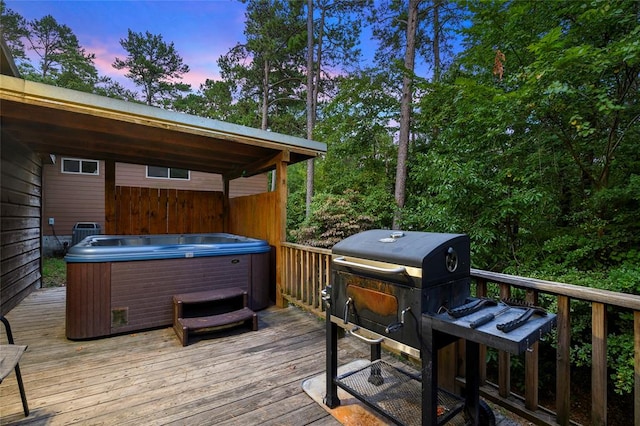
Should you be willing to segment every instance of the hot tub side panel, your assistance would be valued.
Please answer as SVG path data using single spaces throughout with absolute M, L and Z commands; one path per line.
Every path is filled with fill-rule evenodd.
M 110 311 L 111 305 L 110 301 L 111 295 L 111 263 L 81 263 L 67 264 L 66 307 L 66 336 L 70 339 L 83 339 L 109 335 L 111 331 Z
M 255 254 L 251 254 L 251 287 L 249 291 L 249 307 L 253 310 L 261 310 L 267 308 L 270 302 L 270 276 L 271 252 Z
M 251 255 L 226 256 L 123 262 L 115 262 L 111 264 L 111 334 L 171 325 L 173 320 L 172 307 L 172 297 L 176 294 L 234 287 L 249 291 L 249 276 L 251 268 Z

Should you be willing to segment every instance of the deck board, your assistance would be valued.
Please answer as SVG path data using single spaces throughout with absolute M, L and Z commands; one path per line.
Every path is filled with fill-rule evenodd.
M 0 386 L 0 425 L 39 424 L 55 425 L 84 424 L 152 425 L 157 424 L 292 425 L 335 426 L 340 424 L 303 392 L 301 385 L 304 380 L 322 373 L 325 367 L 325 342 L 324 323 L 312 315 L 292 307 L 283 309 L 273 307 L 259 312 L 259 331 L 247 331 L 245 327 L 219 333 L 212 339 L 195 340 L 184 348 L 170 327 L 87 341 L 71 341 L 65 338 L 65 288 L 36 290 L 7 316 L 12 326 L 16 343 L 30 346 L 20 363 L 31 413 L 28 418 L 24 418 L 14 374 L 10 374 Z M 340 358 L 368 358 L 369 347 L 346 337 L 339 342 Z

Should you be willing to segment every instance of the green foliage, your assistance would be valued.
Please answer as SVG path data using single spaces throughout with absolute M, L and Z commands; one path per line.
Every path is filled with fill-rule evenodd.
M 295 242 L 316 247 L 331 248 L 334 244 L 351 235 L 373 228 L 374 219 L 361 213 L 362 197 L 354 191 L 347 191 L 343 195 L 325 194 L 319 194 L 314 197 L 310 216 L 304 221 L 299 229 L 291 232 Z
M 334 98 L 321 108 L 321 119 L 316 127 L 315 136 L 320 140 L 327 141 L 328 151 L 324 159 L 317 161 L 317 191 L 335 194 L 341 194 L 348 190 L 357 191 L 363 198 L 361 206 L 363 213 L 376 218 L 375 223 L 377 227 L 390 227 L 393 214 L 393 181 L 395 173 L 395 158 L 396 148 L 390 133 L 394 128 L 393 121 L 397 114 L 387 75 L 380 73 L 360 73 L 349 77 L 337 79 L 338 92 Z
M 301 87 L 304 81 L 304 45 L 302 36 L 306 33 L 306 24 L 301 1 L 275 1 L 253 0 L 247 2 L 245 31 L 246 43 L 238 43 L 225 55 L 217 59 L 223 80 L 229 82 L 233 97 L 238 101 L 232 121 L 237 123 L 298 136 L 304 135 L 304 97 Z
M 27 23 L 26 19 L 14 11 L 6 7 L 6 3 L 4 0 L 0 0 L 0 34 L 7 45 L 15 62 L 19 66 L 21 62 L 23 62 L 27 60 L 26 50 L 24 40 L 28 33 Z
M 19 67 L 22 73 L 29 79 L 49 84 L 87 92 L 92 92 L 98 81 L 98 72 L 94 65 L 95 54 L 88 53 L 81 47 L 77 38 L 68 26 L 58 23 L 52 15 L 47 16 L 27 22 L 22 37 L 28 40 L 29 49 L 40 59 L 36 67 L 24 58 Z

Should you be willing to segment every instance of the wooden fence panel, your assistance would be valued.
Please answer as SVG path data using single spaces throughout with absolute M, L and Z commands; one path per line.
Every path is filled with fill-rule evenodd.
M 224 195 L 220 192 L 176 190 L 130 187 L 116 187 L 116 234 L 127 235 L 199 233 L 224 232 Z
M 268 241 L 270 245 L 275 246 L 280 245 L 280 223 L 281 219 L 275 206 L 277 201 L 277 192 L 267 192 L 254 195 L 234 198 L 230 199 L 229 232 L 236 234 L 262 239 Z

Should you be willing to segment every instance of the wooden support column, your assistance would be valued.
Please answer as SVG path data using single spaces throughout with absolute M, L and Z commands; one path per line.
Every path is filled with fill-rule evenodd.
M 290 160 L 290 155 L 288 151 L 283 151 L 280 158 L 276 163 L 276 168 L 275 179 L 277 180 L 275 188 L 276 192 L 276 204 L 275 208 L 279 219 L 276 225 L 276 282 L 276 306 L 281 307 L 285 307 L 285 300 L 282 293 L 284 284 L 285 264 L 284 254 L 282 251 L 282 242 L 286 242 L 287 202 L 287 166 Z
M 118 234 L 117 223 L 116 200 L 116 168 L 115 161 L 109 160 L 105 160 L 104 173 L 105 178 L 104 182 L 105 188 L 105 226 L 104 233 L 108 235 L 113 235 Z
M 224 232 L 229 232 L 230 228 L 230 223 L 229 225 L 230 217 L 230 195 L 229 197 L 230 191 L 230 181 L 227 177 L 223 176 L 223 226 Z
M 607 334 L 606 305 L 602 303 L 594 303 L 592 305 L 592 370 L 592 410 L 591 425 L 607 425 Z

